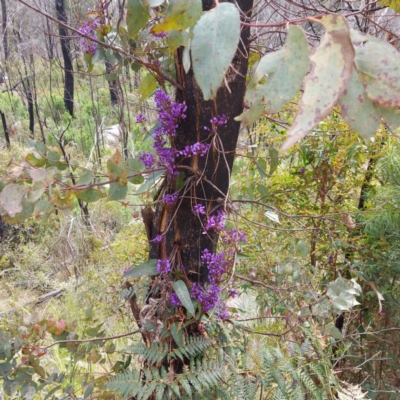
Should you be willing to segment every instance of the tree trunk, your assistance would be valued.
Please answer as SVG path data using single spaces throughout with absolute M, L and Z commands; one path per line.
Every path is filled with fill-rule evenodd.
M 182 48 L 177 50 L 176 59 L 177 81 L 184 89 L 176 92 L 176 99 L 180 102 L 185 101 L 187 106 L 186 118 L 178 125 L 175 141 L 177 150 L 183 150 L 185 146 L 200 142 L 210 143 L 212 139 L 210 132 L 203 128 L 211 126 L 210 120 L 214 117 L 225 114 L 228 120 L 227 124 L 218 128 L 218 136 L 214 137 L 213 145 L 207 157 L 194 156 L 189 159 L 178 160 L 179 170 L 184 172 L 184 180 L 192 179 L 191 191 L 174 206 L 178 208 L 172 211 L 169 206 L 157 205 L 155 223 L 152 235 L 163 234 L 167 226 L 166 241 L 166 248 L 153 242 L 150 251 L 150 258 L 164 258 L 171 253 L 174 248 L 178 250 L 181 262 L 193 282 L 203 283 L 208 281 L 208 269 L 201 263 L 200 255 L 204 248 L 215 254 L 219 234 L 215 232 L 208 235 L 202 233 L 204 229 L 199 217 L 192 212 L 194 204 L 203 204 L 210 214 L 214 214 L 217 209 L 224 210 L 224 204 L 229 188 L 229 182 L 241 123 L 233 120 L 243 111 L 243 102 L 245 91 L 245 78 L 248 67 L 248 51 L 250 28 L 243 28 L 241 35 L 240 45 L 232 62 L 233 67 L 228 72 L 226 78 L 229 88 L 224 84 L 219 89 L 215 101 L 205 101 L 201 91 L 196 82 L 191 68 L 186 75 L 182 62 Z M 169 179 L 164 182 L 162 195 L 176 192 L 176 179 Z M 253 5 L 253 0 L 238 0 L 236 3 L 241 10 L 249 16 Z M 205 11 L 214 7 L 215 2 L 211 0 L 203 0 L 203 7 Z
M 59 25 L 59 31 L 61 47 L 64 61 L 64 103 L 67 110 L 72 117 L 73 115 L 74 89 L 74 74 L 72 62 L 71 52 L 70 41 L 67 30 L 63 26 Z M 65 24 L 69 23 L 66 14 L 63 0 L 55 0 L 57 20 Z
M 3 127 L 5 138 L 8 150 L 9 148 L 10 150 L 11 146 L 10 139 L 7 125 L 5 115 L 0 109 L 0 115 Z
M 8 42 L 7 23 L 7 13 L 6 0 L 0 0 L 1 1 L 2 15 L 2 25 L 3 41 L 4 59 L 7 60 L 8 58 L 9 53 Z
M 110 95 L 111 105 L 113 106 L 118 105 L 119 84 L 118 80 L 116 80 L 112 81 L 108 80 L 108 83 Z M 112 73 L 112 67 L 111 63 L 107 60 L 105 60 L 106 72 L 108 74 Z

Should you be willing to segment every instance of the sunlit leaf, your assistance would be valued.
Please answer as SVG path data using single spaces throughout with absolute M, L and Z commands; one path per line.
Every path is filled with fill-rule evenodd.
M 345 89 L 348 81 L 352 72 L 354 60 L 354 49 L 350 37 L 349 29 L 346 21 L 342 16 L 336 15 L 327 15 L 319 21 L 325 26 L 325 33 L 321 40 L 319 45 L 310 58 L 312 63 L 312 72 L 305 78 L 304 90 L 295 119 L 292 126 L 287 133 L 288 137 L 282 146 L 281 151 L 286 150 L 298 141 L 303 138 L 328 115 L 342 93 Z
M 33 181 L 41 181 L 45 180 L 47 173 L 46 175 L 46 170 L 43 168 L 39 168 L 37 169 L 33 169 L 29 170 L 29 173 Z
M 195 311 L 194 308 L 192 300 L 190 297 L 190 294 L 186 285 L 184 281 L 180 280 L 179 280 L 175 282 L 174 282 L 172 286 L 176 294 L 179 298 L 183 306 L 187 309 L 189 313 L 194 314 Z
M 139 101 L 142 102 L 148 98 L 155 90 L 157 85 L 157 81 L 154 76 L 154 75 L 149 72 L 147 74 L 141 82 L 139 88 L 138 87 L 137 92 L 139 95 Z
M 145 0 L 128 0 L 127 4 L 126 21 L 127 26 L 130 37 L 134 37 L 147 23 L 150 17 L 149 10 L 149 6 L 147 5 Z
M 156 25 L 151 29 L 151 33 L 157 33 L 169 31 L 174 30 L 181 31 L 186 29 L 194 25 L 200 17 L 202 13 L 202 0 L 170 0 L 169 6 L 165 17 L 164 21 Z
M 188 32 L 184 31 L 179 31 L 173 30 L 169 32 L 167 40 L 168 46 L 170 51 L 172 52 L 174 51 L 181 46 L 186 46 L 188 42 L 189 38 L 189 36 Z
M 6 223 L 11 224 L 16 224 L 21 222 L 29 218 L 32 214 L 34 209 L 34 205 L 31 203 L 25 198 L 23 198 L 21 202 L 21 211 L 12 216 L 7 214 L 2 216 L 3 219 Z
M 364 86 L 360 80 L 356 69 L 353 69 L 350 79 L 346 88 L 342 95 L 339 99 L 338 104 L 340 105 L 341 113 L 348 125 L 365 139 L 371 138 L 379 127 L 381 121 L 381 117 L 373 102 L 367 96 Z
M 8 214 L 10 217 L 14 217 L 18 213 L 22 211 L 22 207 L 21 204 L 22 200 L 28 191 L 28 188 L 21 185 L 15 184 L 9 184 L 1 191 L 0 196 L 0 204 Z
M 266 55 L 260 60 L 247 88 L 245 100 L 254 105 L 235 120 L 243 120 L 243 125 L 249 125 L 255 122 L 263 113 L 263 109 L 260 105 L 260 103 L 264 104 L 268 113 L 276 113 L 287 103 L 294 98 L 301 87 L 309 66 L 308 46 L 305 34 L 302 29 L 294 25 L 289 27 L 286 41 L 284 47 L 280 50 Z M 266 83 L 258 85 L 260 80 L 266 79 Z
M 113 180 L 117 179 L 121 179 L 125 182 L 126 182 L 127 176 L 126 165 L 120 152 L 117 148 L 115 152 L 112 157 L 107 160 L 107 169 L 109 176 L 110 179 Z
M 396 108 L 388 108 L 378 107 L 378 109 L 381 115 L 384 120 L 392 129 L 396 129 L 400 127 L 400 110 Z
M 389 108 L 394 107 L 400 107 L 400 52 L 395 49 L 392 45 L 369 35 L 364 35 L 357 31 L 352 30 L 351 35 L 356 49 L 355 61 L 359 74 L 361 80 L 365 86 L 369 98 L 376 104 L 380 106 Z
M 150 259 L 150 260 L 138 266 L 128 270 L 128 271 L 124 273 L 124 277 L 126 278 L 130 277 L 131 278 L 136 278 L 149 275 L 157 275 L 158 273 L 157 268 L 157 264 L 158 260 L 156 259 Z
M 279 216 L 279 215 L 271 211 L 268 211 L 263 214 L 272 221 L 278 223 L 280 223 Z
M 237 49 L 240 35 L 240 16 L 237 7 L 231 3 L 219 3 L 216 7 L 204 13 L 193 29 L 193 38 L 191 42 L 191 51 L 194 74 L 197 82 L 202 90 L 204 99 L 209 100 L 216 96 L 217 91 L 223 80 Z

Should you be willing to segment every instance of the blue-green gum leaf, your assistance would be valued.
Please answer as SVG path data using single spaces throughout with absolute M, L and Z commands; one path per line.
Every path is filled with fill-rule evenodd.
M 210 100 L 214 98 L 236 52 L 240 36 L 240 16 L 237 7 L 231 3 L 219 3 L 216 7 L 204 13 L 193 29 L 193 38 L 191 42 L 191 52 L 193 68 L 196 80 L 202 91 L 205 100 Z

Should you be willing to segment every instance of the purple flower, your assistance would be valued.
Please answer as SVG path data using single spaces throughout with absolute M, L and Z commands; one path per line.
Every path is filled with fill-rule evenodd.
M 193 208 L 193 213 L 199 215 L 205 215 L 206 213 L 204 205 L 200 204 L 196 204 Z
M 212 126 L 212 128 L 206 127 L 205 125 L 204 129 L 207 131 L 217 133 L 218 127 L 219 126 L 226 125 L 228 121 L 227 117 L 224 113 L 223 115 L 218 115 L 210 120 L 210 122 Z
M 128 270 L 129 271 L 131 268 L 132 270 L 132 265 L 129 265 L 128 268 L 124 268 L 123 270 L 123 274 L 126 274 Z
M 236 289 L 232 288 L 228 288 L 228 292 L 231 297 L 234 298 L 239 295 L 239 293 Z
M 155 160 L 153 153 L 147 153 L 145 152 L 140 155 L 139 159 L 145 166 L 145 167 L 150 169 L 151 168 L 154 166 Z
M 147 117 L 142 114 L 138 114 L 137 116 L 136 114 L 136 123 L 143 123 L 148 121 Z
M 205 231 L 207 231 L 211 229 L 214 229 L 219 232 L 224 230 L 225 228 L 225 214 L 223 211 L 219 210 L 216 214 L 210 217 L 209 218 L 206 223 L 204 229 L 205 227 Z M 202 232 L 205 233 L 207 232 Z
M 168 33 L 166 32 L 161 32 L 159 33 L 152 33 L 151 32 L 152 36 L 159 38 L 162 38 L 160 39 L 167 37 L 168 35 Z
M 175 204 L 179 197 L 179 193 L 177 192 L 176 192 L 172 194 L 166 194 L 162 200 L 162 203 L 166 204 L 171 206 Z
M 157 235 L 152 241 L 155 243 L 161 243 L 163 240 L 163 236 L 161 235 Z
M 228 263 L 225 259 L 224 253 L 212 254 L 208 249 L 204 249 L 201 257 L 201 261 L 207 266 L 209 273 L 209 278 L 210 282 L 220 282 L 222 279 L 222 275 L 226 272 L 226 268 Z
M 205 156 L 208 151 L 211 147 L 211 144 L 208 144 L 197 142 L 195 144 L 186 146 L 183 150 L 179 152 L 179 154 L 188 157 L 195 155 Z
M 161 259 L 163 260 L 158 260 L 157 265 L 157 272 L 163 275 L 164 275 L 171 271 L 171 268 L 170 263 L 168 259 Z
M 303 167 L 298 171 L 302 174 L 304 174 L 306 172 L 306 168 L 304 167 Z
M 100 21 L 97 17 L 96 19 L 92 20 L 85 21 L 84 25 L 78 29 L 78 32 L 83 35 L 88 36 L 96 40 L 97 36 L 96 29 L 100 25 Z M 97 43 L 96 43 L 89 39 L 85 37 L 80 37 L 79 42 L 83 52 L 90 55 L 94 55 L 96 51 L 97 47 Z
M 177 307 L 181 305 L 181 302 L 177 294 L 175 293 L 171 293 L 170 298 L 170 302 L 172 306 Z
M 247 242 L 246 234 L 242 231 L 237 231 L 236 229 L 232 229 L 227 231 L 222 234 L 222 241 L 226 244 L 230 244 L 234 246 L 235 246 L 240 242 Z

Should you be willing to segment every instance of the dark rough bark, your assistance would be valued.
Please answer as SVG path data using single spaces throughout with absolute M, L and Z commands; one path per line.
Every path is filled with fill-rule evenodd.
M 63 26 L 59 25 L 59 31 L 61 47 L 64 61 L 64 103 L 67 110 L 72 117 L 73 115 L 74 91 L 74 74 L 72 62 L 70 42 L 69 36 L 67 30 Z M 66 14 L 63 0 L 55 0 L 56 12 L 57 17 L 58 21 L 62 22 L 65 24 L 69 23 Z
M 9 149 L 11 148 L 10 138 L 8 128 L 6 121 L 5 115 L 0 109 L 0 115 L 3 127 L 5 138 L 8 150 Z
M 28 102 L 29 123 L 29 128 L 31 137 L 34 138 L 34 108 L 32 92 L 30 88 L 28 86 L 26 90 L 26 95 Z
M 208 272 L 201 262 L 200 257 L 202 250 L 206 248 L 212 252 L 216 250 L 218 236 L 215 232 L 208 235 L 203 234 L 203 228 L 199 219 L 192 211 L 193 205 L 197 203 L 203 204 L 209 212 L 215 213 L 217 209 L 223 209 L 224 201 L 228 191 L 230 174 L 233 164 L 240 126 L 239 122 L 234 121 L 234 117 L 242 113 L 245 88 L 245 78 L 248 67 L 247 50 L 242 47 L 248 47 L 249 42 L 250 30 L 245 28 L 241 32 L 241 43 L 232 63 L 235 68 L 229 70 L 226 77 L 230 91 L 223 84 L 219 89 L 215 101 L 205 101 L 201 91 L 196 82 L 191 68 L 186 75 L 182 65 L 182 48 L 176 52 L 177 81 L 183 87 L 183 91 L 177 91 L 176 98 L 179 102 L 185 101 L 187 105 L 187 117 L 179 123 L 175 140 L 175 145 L 178 150 L 199 141 L 211 142 L 210 132 L 206 131 L 203 127 L 210 126 L 210 120 L 218 115 L 226 114 L 228 121 L 227 125 L 218 128 L 218 134 L 223 147 L 218 149 L 214 146 L 211 150 L 208 157 L 194 157 L 180 160 L 179 164 L 188 168 L 180 169 L 185 175 L 185 181 L 195 178 L 198 182 L 175 207 L 179 210 L 172 210 L 165 206 L 158 206 L 156 213 L 155 228 L 152 233 L 153 237 L 158 233 L 163 233 L 167 230 L 165 245 L 151 244 L 150 258 L 164 258 L 170 254 L 174 247 L 178 250 L 181 262 L 187 271 L 192 282 L 206 282 L 208 278 Z M 246 13 L 250 14 L 253 4 L 253 0 L 237 0 L 236 4 Z M 172 180 L 164 181 L 163 194 L 176 192 L 176 182 Z M 210 10 L 215 4 L 213 0 L 203 0 L 203 10 Z
M 9 53 L 8 42 L 7 23 L 7 10 L 6 1 L 4 0 L 0 0 L 1 1 L 2 15 L 2 23 L 3 43 L 4 59 L 7 60 L 8 58 Z
M 108 81 L 109 90 L 110 94 L 111 106 L 118 105 L 118 103 L 119 83 L 118 80 Z M 112 66 L 108 60 L 105 60 L 106 72 L 108 74 L 112 73 Z

